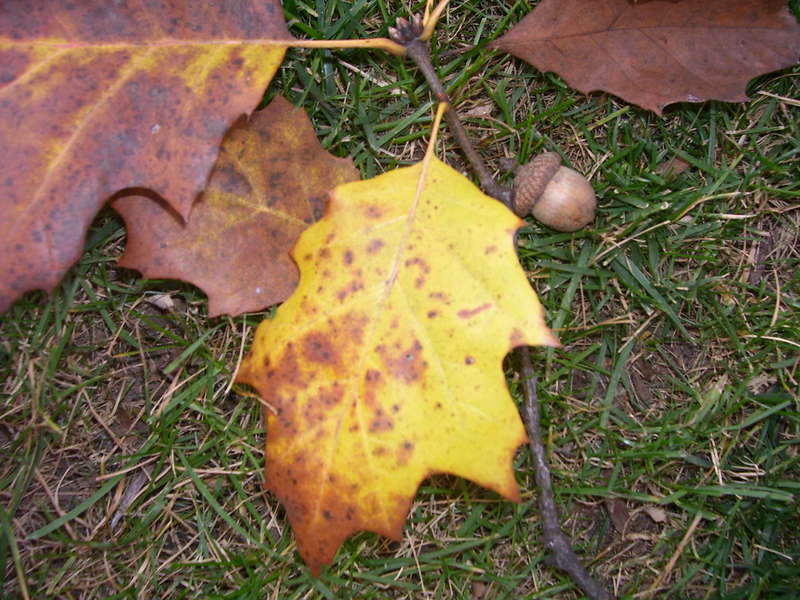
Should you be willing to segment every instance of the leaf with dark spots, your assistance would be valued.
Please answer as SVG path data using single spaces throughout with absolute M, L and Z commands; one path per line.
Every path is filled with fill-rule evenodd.
M 413 257 L 415 258 L 410 258 L 405 261 L 406 267 L 413 267 L 415 266 L 419 268 L 421 272 L 426 274 L 430 272 L 430 267 L 424 259 L 420 257 Z
M 111 205 L 124 217 L 128 231 L 128 245 L 119 265 L 138 270 L 146 277 L 180 279 L 197 285 L 209 296 L 209 316 L 256 311 L 285 300 L 299 281 L 297 268 L 289 253 L 299 235 L 323 208 L 320 203 L 330 189 L 341 183 L 358 179 L 358 173 L 349 159 L 336 158 L 323 150 L 304 111 L 277 96 L 267 107 L 249 119 L 241 119 L 226 137 L 207 188 L 195 206 L 188 223 L 184 223 L 163 204 L 144 197 L 128 197 L 115 200 Z
M 265 88 L 282 61 L 289 35 L 278 0 L 233 0 L 225 2 L 109 2 L 105 0 L 32 0 L 0 2 L 0 305 L 2 312 L 23 292 L 34 289 L 51 290 L 80 255 L 88 226 L 109 197 L 122 191 L 145 189 L 165 202 L 181 220 L 187 218 L 199 193 L 204 189 L 226 130 L 243 114 L 249 114 L 261 100 Z
M 312 331 L 303 338 L 301 342 L 303 349 L 304 358 L 312 362 L 332 366 L 338 366 L 339 364 L 336 349 L 332 341 L 325 336 L 317 332 Z
M 374 220 L 378 220 L 382 218 L 384 214 L 384 210 L 381 206 L 377 205 L 369 205 L 369 204 L 364 207 L 364 213 L 368 219 Z
M 396 454 L 397 467 L 405 466 L 410 461 L 413 456 L 415 444 L 409 440 L 405 440 L 398 448 Z
M 713 99 L 734 102 L 747 101 L 746 87 L 749 81 L 757 76 L 796 64 L 800 50 L 800 26 L 783 0 L 678 0 L 666 5 L 661 1 L 632 3 L 628 0 L 544 0 L 509 32 L 492 44 L 530 63 L 542 71 L 555 71 L 573 87 L 585 93 L 601 89 L 659 114 L 666 105 L 680 101 L 697 102 Z
M 374 417 L 370 423 L 369 429 L 370 433 L 374 433 L 391 431 L 394 427 L 394 422 L 388 418 L 381 408 L 378 408 L 375 412 Z
M 370 241 L 367 247 L 367 251 L 369 254 L 373 254 L 379 251 L 383 248 L 385 244 L 383 240 L 379 238 L 375 238 Z
M 385 347 L 378 352 L 385 370 L 395 379 L 407 383 L 411 383 L 421 379 L 427 364 L 422 357 L 422 346 L 419 341 L 415 339 L 411 345 L 405 350 L 400 350 L 398 347 L 394 352 L 388 351 Z
M 363 289 L 363 283 L 359 280 L 353 280 L 347 285 L 339 290 L 336 295 L 338 300 L 341 302 L 345 300 L 348 296 L 362 289 Z
M 523 223 L 499 203 L 484 195 L 462 175 L 430 156 L 422 164 L 392 171 L 371 180 L 341 185 L 333 191 L 327 214 L 301 235 L 292 254 L 301 272 L 298 289 L 257 331 L 252 349 L 236 378 L 256 387 L 265 404 L 279 409 L 278 416 L 266 409 L 266 484 L 284 504 L 296 536 L 299 550 L 315 575 L 331 560 L 343 539 L 358 531 L 370 530 L 397 540 L 419 483 L 433 472 L 446 472 L 466 477 L 513 500 L 520 498 L 512 467 L 513 452 L 525 439 L 524 429 L 507 389 L 501 365 L 515 331 L 515 344 L 556 344 L 544 323 L 542 310 L 516 258 L 512 233 Z M 482 260 L 487 243 L 497 247 L 490 265 Z M 284 418 L 298 424 L 298 430 L 286 431 Z M 415 285 L 420 275 L 426 279 L 425 289 Z M 264 375 L 266 358 L 274 375 Z M 342 384 L 331 398 L 333 381 Z
M 435 300 L 450 305 L 451 301 L 448 295 L 443 292 L 440 291 L 436 292 L 432 292 L 427 295 L 431 300 Z
M 476 307 L 468 309 L 462 309 L 458 311 L 458 317 L 462 319 L 469 319 L 491 308 L 493 304 L 488 302 Z

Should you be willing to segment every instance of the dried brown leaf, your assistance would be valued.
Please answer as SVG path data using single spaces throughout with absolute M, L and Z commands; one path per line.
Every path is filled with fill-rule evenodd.
M 165 200 L 181 217 L 187 217 L 198 194 L 204 187 L 226 130 L 242 114 L 252 112 L 282 60 L 288 35 L 279 0 L 234 0 L 212 3 L 177 0 L 168 3 L 110 2 L 103 0 L 31 0 L 0 2 L 0 311 L 7 309 L 16 297 L 31 289 L 51 290 L 82 253 L 85 233 L 94 216 L 112 194 L 132 188 L 148 189 Z
M 632 3 L 627 0 L 543 0 L 529 15 L 493 45 L 522 58 L 542 71 L 555 71 L 573 87 L 585 93 L 598 90 L 606 91 L 659 114 L 666 105 L 681 101 L 698 102 L 706 100 L 747 101 L 746 84 L 756 76 L 796 64 L 800 51 L 800 27 L 783 0 L 682 0 L 677 2 L 653 1 Z
M 359 176 L 351 160 L 335 157 L 323 150 L 305 112 L 277 96 L 267 107 L 248 120 L 243 118 L 226 137 L 206 190 L 192 212 L 189 222 L 185 223 L 163 204 L 146 197 L 129 197 L 115 200 L 112 205 L 125 218 L 129 241 L 119 265 L 140 271 L 145 277 L 180 279 L 196 285 L 209 296 L 209 316 L 256 311 L 285 300 L 297 285 L 298 271 L 289 253 L 300 233 L 323 214 L 328 191 L 340 183 L 357 180 Z

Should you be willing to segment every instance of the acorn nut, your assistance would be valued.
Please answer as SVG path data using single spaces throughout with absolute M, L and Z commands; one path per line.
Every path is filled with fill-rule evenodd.
M 567 232 L 577 231 L 594 220 L 597 201 L 594 191 L 588 181 L 575 170 L 561 165 L 559 154 L 547 152 L 537 156 L 533 160 L 519 168 L 514 181 L 514 211 L 520 218 L 530 214 L 541 223 L 558 231 Z

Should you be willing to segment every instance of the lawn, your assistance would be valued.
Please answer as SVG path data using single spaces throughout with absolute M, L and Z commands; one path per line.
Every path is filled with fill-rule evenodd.
M 434 36 L 433 59 L 483 158 L 508 183 L 515 165 L 542 151 L 554 151 L 590 178 L 600 200 L 597 221 L 577 234 L 558 234 L 531 222 L 519 234 L 520 258 L 564 347 L 533 350 L 548 451 L 563 526 L 592 573 L 623 598 L 790 598 L 800 586 L 800 215 L 800 67 L 753 80 L 748 103 L 677 104 L 658 117 L 606 94 L 581 95 L 553 76 L 484 46 L 530 10 L 524 2 L 453 1 Z M 194 287 L 170 280 L 146 281 L 114 265 L 126 244 L 123 223 L 109 208 L 98 216 L 87 238 L 85 255 L 51 296 L 30 292 L 0 320 L 0 596 L 11 598 L 332 598 L 485 599 L 582 598 L 572 581 L 545 564 L 529 450 L 520 447 L 514 465 L 524 498 L 516 505 L 461 478 L 432 477 L 419 489 L 401 544 L 365 532 L 348 540 L 321 579 L 312 578 L 298 557 L 284 511 L 262 487 L 264 438 L 259 405 L 250 390 L 231 385 L 232 377 L 263 313 L 208 319 L 206 298 Z M 420 160 L 430 133 L 433 103 L 423 79 L 409 62 L 377 52 L 291 50 L 265 98 L 280 93 L 307 110 L 324 145 L 336 155 L 351 155 L 365 178 Z M 284 1 L 293 35 L 318 38 L 373 37 L 406 12 L 399 2 Z M 438 150 L 449 165 L 468 173 L 464 157 L 444 128 Z M 515 399 L 520 401 L 520 379 L 510 359 L 505 373 Z

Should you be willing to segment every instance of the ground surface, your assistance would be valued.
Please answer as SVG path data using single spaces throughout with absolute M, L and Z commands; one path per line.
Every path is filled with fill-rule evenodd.
M 500 175 L 539 151 L 554 150 L 590 177 L 601 201 L 597 223 L 579 234 L 556 234 L 532 223 L 520 235 L 521 259 L 564 345 L 560 350 L 535 351 L 549 454 L 562 521 L 591 570 L 620 595 L 642 598 L 789 598 L 800 582 L 800 522 L 796 499 L 800 486 L 798 370 L 800 359 L 800 69 L 769 75 L 752 82 L 749 104 L 677 105 L 658 118 L 607 95 L 584 96 L 512 58 L 478 48 L 526 14 L 524 3 L 453 2 L 437 33 L 433 56 L 482 154 Z M 202 293 L 173 281 L 143 281 L 113 265 L 126 241 L 121 221 L 108 211 L 96 220 L 83 258 L 51 297 L 30 293 L 0 323 L 0 563 L 4 575 L 0 594 L 7 597 L 102 598 L 580 598 L 572 582 L 545 565 L 528 452 L 521 448 L 515 466 L 524 496 L 517 506 L 456 477 L 435 477 L 421 487 L 400 544 L 362 533 L 348 541 L 322 579 L 312 579 L 299 560 L 281 507 L 261 490 L 263 433 L 256 401 L 231 389 L 230 378 L 261 314 L 208 320 Z M 407 64 L 374 52 L 292 51 L 268 95 L 281 92 L 310 112 L 321 139 L 333 153 L 353 156 L 365 178 L 421 157 L 433 107 L 421 77 Z M 296 35 L 345 38 L 377 35 L 400 7 L 379 2 L 285 2 Z M 464 161 L 445 132 L 442 146 L 449 163 L 464 170 Z M 683 160 L 683 173 L 663 172 L 665 162 Z M 518 399 L 518 378 L 509 364 L 509 384 Z M 166 311 L 154 303 L 162 293 L 174 302 Z

